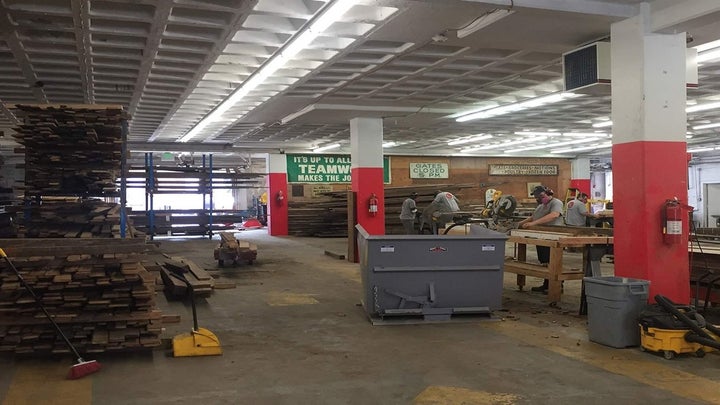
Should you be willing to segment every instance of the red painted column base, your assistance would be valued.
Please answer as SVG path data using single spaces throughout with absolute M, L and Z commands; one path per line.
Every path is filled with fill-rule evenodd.
M 688 304 L 690 300 L 688 241 L 689 221 L 683 221 L 682 238 L 678 243 L 666 244 L 663 239 L 662 212 L 666 200 L 676 197 L 683 203 L 687 203 L 688 168 L 685 142 L 652 142 L 645 141 L 613 145 L 612 155 L 614 175 L 614 248 L 616 276 L 650 280 L 650 301 L 657 294 L 661 294 L 680 304 Z
M 268 177 L 269 192 L 268 193 L 268 209 L 269 213 L 268 220 L 268 233 L 273 236 L 284 236 L 288 235 L 288 188 L 287 175 L 284 173 L 270 173 Z M 282 192 L 282 199 L 278 198 Z
M 385 215 L 384 198 L 383 167 L 379 168 L 353 168 L 351 172 L 352 180 L 352 191 L 355 192 L 357 211 L 355 215 L 358 224 L 362 225 L 365 230 L 371 235 L 385 235 Z M 369 212 L 369 201 L 373 192 L 378 200 L 378 207 L 377 211 L 374 215 Z

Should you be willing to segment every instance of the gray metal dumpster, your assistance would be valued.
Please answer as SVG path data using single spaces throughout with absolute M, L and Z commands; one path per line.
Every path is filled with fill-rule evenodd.
M 358 246 L 363 292 L 363 307 L 370 318 L 394 316 L 421 316 L 425 321 L 446 320 L 457 314 L 487 314 L 501 307 L 505 242 L 508 236 L 477 225 L 471 225 L 471 235 L 370 235 L 358 224 Z

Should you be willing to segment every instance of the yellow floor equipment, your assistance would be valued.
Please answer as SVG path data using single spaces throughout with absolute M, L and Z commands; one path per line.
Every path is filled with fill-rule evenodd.
M 685 335 L 691 331 L 680 329 L 662 329 L 650 327 L 646 330 L 641 324 L 640 328 L 641 340 L 641 350 L 645 351 L 662 352 L 664 357 L 669 360 L 674 358 L 677 354 L 694 353 L 699 357 L 703 357 L 708 352 L 714 351 L 714 348 L 696 343 L 685 341 Z
M 204 328 L 198 328 L 197 330 L 193 330 L 189 333 L 185 333 L 178 335 L 173 338 L 173 357 L 179 357 L 198 356 L 221 355 L 222 349 L 219 340 L 215 334 Z
M 222 350 L 221 345 L 217 336 L 207 329 L 198 327 L 197 312 L 194 297 L 194 292 L 191 285 L 186 279 L 182 273 L 171 272 L 170 275 L 182 281 L 187 285 L 191 302 L 193 319 L 193 329 L 188 333 L 183 333 L 174 337 L 172 342 L 173 346 L 173 357 L 179 357 L 222 355 Z

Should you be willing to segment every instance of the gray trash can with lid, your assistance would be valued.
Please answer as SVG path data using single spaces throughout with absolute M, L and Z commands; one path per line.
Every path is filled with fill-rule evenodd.
M 588 332 L 590 341 L 617 348 L 622 348 L 640 345 L 640 336 L 637 317 L 647 303 L 650 281 L 623 277 L 608 276 L 604 277 L 585 277 L 584 281 L 588 307 Z

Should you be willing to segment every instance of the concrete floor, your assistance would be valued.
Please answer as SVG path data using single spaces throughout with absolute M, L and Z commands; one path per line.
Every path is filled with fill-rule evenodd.
M 612 349 L 588 341 L 586 318 L 577 316 L 580 281 L 567 282 L 559 308 L 548 307 L 542 294 L 516 291 L 514 274 L 505 274 L 504 309 L 495 313 L 503 320 L 421 325 L 371 326 L 360 306 L 359 266 L 323 255 L 324 249 L 345 253 L 345 240 L 268 236 L 264 230 L 238 232 L 238 238 L 254 241 L 259 247 L 257 264 L 222 269 L 222 279 L 235 281 L 238 288 L 219 290 L 198 305 L 200 324 L 218 334 L 225 352 L 219 357 L 171 358 L 161 349 L 150 353 L 96 356 L 105 368 L 101 372 L 77 381 L 62 380 L 71 359 L 22 359 L 7 356 L 0 358 L 0 398 L 2 405 L 37 404 L 385 404 L 617 404 L 662 403 L 683 404 L 720 403 L 720 356 L 711 354 L 702 359 L 684 355 L 671 361 L 636 349 Z M 217 268 L 211 252 L 217 241 L 197 239 L 183 241 L 161 240 L 164 252 L 186 256 L 209 270 Z M 191 309 L 181 302 L 168 302 L 160 295 L 160 305 L 165 313 L 182 315 L 181 324 L 167 324 L 163 338 L 191 329 Z M 603 274 L 611 274 L 613 265 L 603 264 Z M 540 280 L 528 278 L 531 286 Z

